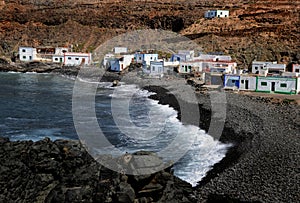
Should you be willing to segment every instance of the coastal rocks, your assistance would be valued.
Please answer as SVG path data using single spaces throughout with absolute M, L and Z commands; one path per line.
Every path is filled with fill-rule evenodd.
M 134 202 L 135 196 L 135 192 L 133 188 L 132 189 L 131 185 L 126 182 L 122 182 L 118 185 L 117 192 L 117 201 L 121 203 Z
M 6 63 L 0 63 L 0 71 L 5 72 L 10 72 L 8 71 L 15 72 L 20 72 L 24 73 L 27 72 L 46 73 L 55 72 L 53 71 L 60 69 L 61 71 L 61 65 L 43 63 L 37 62 L 31 62 L 29 63 L 23 63 L 19 64 L 13 63 L 12 64 Z
M 7 138 L 0 138 L 0 159 L 1 163 L 0 170 L 0 202 L 102 202 L 150 202 L 162 200 L 175 200 L 172 202 L 183 202 L 188 199 L 192 189 L 191 185 L 175 177 L 169 168 L 156 173 L 145 175 L 136 176 L 130 175 L 124 175 L 108 169 L 96 162 L 85 150 L 78 141 L 72 141 L 58 140 L 53 142 L 48 138 L 37 142 L 27 141 L 10 142 Z M 157 158 L 153 153 L 147 152 L 139 152 L 134 155 L 147 156 L 153 156 L 154 166 Z M 126 161 L 131 164 L 134 162 L 134 158 Z M 124 160 L 123 157 L 119 158 Z
M 114 80 L 112 84 L 112 87 L 115 87 L 120 85 L 118 80 Z

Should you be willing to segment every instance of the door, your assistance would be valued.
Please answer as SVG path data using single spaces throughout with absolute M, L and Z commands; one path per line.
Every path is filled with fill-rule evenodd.
M 271 85 L 271 91 L 274 92 L 275 90 L 275 82 L 272 82 Z
M 245 89 L 249 89 L 249 80 L 245 80 Z
M 239 87 L 239 80 L 235 80 L 235 85 L 238 89 Z

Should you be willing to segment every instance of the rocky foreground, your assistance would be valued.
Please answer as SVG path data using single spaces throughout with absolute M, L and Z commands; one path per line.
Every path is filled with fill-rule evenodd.
M 18 142 L 10 142 L 8 139 L 0 138 L 0 160 L 1 164 L 0 171 L 0 202 L 86 202 L 191 202 L 195 202 L 195 197 L 192 196 L 192 189 L 191 185 L 174 176 L 170 168 L 151 175 L 144 175 L 136 176 L 124 175 L 108 169 L 102 166 L 91 157 L 80 144 L 78 141 L 70 141 L 58 140 L 53 142 L 47 138 L 37 142 L 28 141 Z M 151 153 L 145 152 L 139 152 L 138 155 L 151 155 Z M 134 157 L 127 165 L 134 165 Z M 156 156 L 152 155 L 155 161 Z

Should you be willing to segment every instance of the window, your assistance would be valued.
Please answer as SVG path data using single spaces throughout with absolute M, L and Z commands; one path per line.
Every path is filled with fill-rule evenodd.
M 241 80 L 241 84 L 244 84 L 244 80 Z
M 55 58 L 55 61 L 58 61 L 58 58 Z
M 298 73 L 299 73 L 300 69 L 296 69 L 295 72 Z
M 149 58 L 152 60 L 152 57 Z
M 255 70 L 258 70 L 258 67 L 256 65 Z
M 75 60 L 79 60 L 79 58 L 75 58 Z
M 267 86 L 267 82 L 261 82 L 261 86 Z
M 139 61 L 140 60 L 143 58 L 139 57 Z
M 152 69 L 152 71 L 155 71 L 155 66 L 153 66 Z
M 285 83 L 281 83 L 280 86 L 282 88 L 287 88 L 287 84 Z
M 26 56 L 23 56 L 23 59 L 26 59 Z
M 71 57 L 68 57 L 68 60 L 71 60 Z
M 22 52 L 26 52 L 26 50 L 24 49 L 22 49 Z
M 222 15 L 222 12 L 219 13 Z

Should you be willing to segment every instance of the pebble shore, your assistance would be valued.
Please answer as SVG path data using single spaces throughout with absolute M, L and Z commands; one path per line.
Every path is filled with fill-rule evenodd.
M 224 129 L 219 140 L 225 143 L 232 143 L 233 147 L 228 152 L 225 158 L 220 162 L 215 164 L 213 168 L 195 189 L 195 194 L 198 202 L 241 202 L 297 202 L 300 198 L 300 178 L 299 174 L 300 162 L 300 106 L 295 104 L 277 103 L 273 103 L 270 98 L 254 97 L 230 92 L 226 93 L 226 117 Z M 198 99 L 201 116 L 199 126 L 208 132 L 211 121 L 211 105 L 209 94 L 198 94 Z M 174 102 L 174 98 L 166 96 L 165 90 L 161 90 L 161 86 L 147 86 L 146 90 L 157 92 L 152 98 L 157 99 L 163 104 L 169 104 L 179 111 L 178 102 Z M 166 87 L 167 90 L 173 87 Z M 194 108 L 198 107 L 194 103 Z

